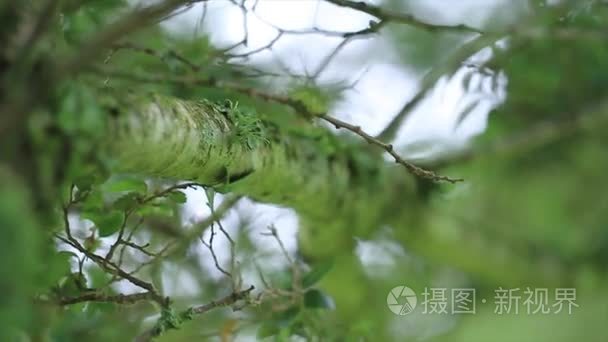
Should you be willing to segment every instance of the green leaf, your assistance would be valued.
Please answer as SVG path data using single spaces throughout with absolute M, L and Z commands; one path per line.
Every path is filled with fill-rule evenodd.
M 166 202 L 164 198 L 147 203 L 146 205 L 145 205 L 137 209 L 137 213 L 142 216 L 156 216 L 169 217 L 173 217 L 174 213 L 174 209 L 172 205 Z
M 89 251 L 93 252 L 98 248 L 100 247 L 101 243 L 100 239 L 96 239 L 94 234 L 92 234 L 83 241 L 83 245 L 87 251 Z
M 94 317 L 98 314 L 112 315 L 112 313 L 116 311 L 117 304 L 113 303 L 101 302 L 89 302 L 84 311 L 87 317 Z
M 57 115 L 57 121 L 59 125 L 63 130 L 69 134 L 73 134 L 76 130 L 78 121 L 77 115 L 79 107 L 79 100 L 77 92 L 74 90 L 78 88 L 72 88 L 66 94 L 61 107 Z
M 187 197 L 184 192 L 178 191 L 174 191 L 170 193 L 169 192 L 168 198 L 177 203 L 182 204 L 186 202 L 187 201 Z
M 277 338 L 281 337 L 282 334 L 287 336 L 291 335 L 290 328 L 293 324 L 301 310 L 299 306 L 293 306 L 288 309 L 284 311 L 280 312 L 274 314 L 272 319 L 261 324 L 257 332 L 257 338 L 261 339 L 272 336 L 278 335 Z
M 311 85 L 303 84 L 305 85 L 299 85 L 290 90 L 290 97 L 304 104 L 308 110 L 314 113 L 322 113 L 327 112 L 332 101 L 339 97 L 339 92 L 330 89 L 322 88 Z
M 94 267 L 95 268 L 92 268 L 87 271 L 87 275 L 89 279 L 90 286 L 93 288 L 96 288 L 104 286 L 110 280 L 112 276 L 109 274 L 98 268 Z M 114 293 L 114 289 L 113 291 L 112 288 L 108 288 L 109 293 Z
M 215 190 L 212 188 L 205 188 L 205 192 L 208 200 L 208 205 L 210 208 L 214 208 L 214 206 Z
M 279 331 L 279 329 L 277 325 L 272 322 L 264 322 L 259 327 L 256 335 L 257 339 L 261 339 L 272 336 L 276 335 Z
M 294 333 L 290 330 L 292 329 L 284 328 L 282 329 L 281 329 L 275 339 L 276 342 L 289 342 L 290 340 L 290 336 Z
M 305 288 L 312 286 L 322 279 L 323 276 L 330 271 L 333 266 L 333 260 L 329 260 L 318 264 L 313 267 L 310 272 L 303 276 L 302 281 L 302 286 Z
M 290 327 L 297 319 L 301 311 L 301 307 L 298 305 L 294 305 L 288 309 L 279 313 L 277 317 L 274 321 L 274 324 L 279 327 L 284 328 Z
M 281 289 L 288 290 L 292 289 L 293 281 L 293 277 L 291 269 L 287 269 L 280 271 L 274 272 L 269 275 L 270 283 L 275 287 Z
M 102 186 L 105 191 L 112 192 L 135 192 L 143 194 L 147 192 L 147 186 L 145 182 L 140 179 L 134 178 L 121 178 L 117 179 L 111 179 Z
M 87 280 L 84 274 L 78 272 L 70 273 L 61 279 L 56 289 L 60 296 L 75 296 L 83 292 L 87 287 Z
M 71 271 L 71 266 L 70 259 L 74 258 L 78 259 L 78 257 L 75 253 L 68 251 L 60 251 L 56 257 L 52 259 L 53 267 L 49 267 L 52 269 L 54 268 L 57 273 L 66 274 Z
M 98 229 L 100 237 L 106 237 L 111 235 L 118 231 L 122 225 L 125 216 L 124 212 L 120 211 L 112 211 L 109 213 L 85 213 L 84 218 L 91 220 L 95 225 Z
M 78 189 L 78 190 L 82 192 L 90 190 L 96 179 L 94 175 L 82 175 L 84 176 L 77 177 L 74 181 L 74 183 Z
M 37 279 L 35 284 L 32 284 L 36 289 L 42 293 L 48 292 L 48 288 L 58 284 L 62 278 L 71 273 L 72 269 L 70 260 L 73 258 L 79 259 L 75 253 L 68 251 L 61 251 L 57 253 L 50 255 L 45 259 L 44 271 L 44 275 Z
M 304 306 L 307 308 L 311 308 L 332 309 L 332 303 L 328 296 L 321 291 L 317 289 L 311 289 L 306 292 L 304 296 Z
M 140 197 L 137 193 L 130 192 L 118 198 L 112 205 L 115 209 L 124 211 L 132 208 L 137 205 Z
M 83 212 L 83 217 L 91 212 L 96 213 L 102 210 L 104 206 L 104 202 L 103 197 L 101 192 L 97 190 L 93 190 L 85 199 L 82 206 Z

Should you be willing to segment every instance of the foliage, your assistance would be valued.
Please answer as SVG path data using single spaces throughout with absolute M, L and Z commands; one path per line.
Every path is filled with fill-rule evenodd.
M 371 17 L 369 25 L 349 33 L 315 27 L 303 31 L 275 28 L 279 36 L 261 48 L 250 48 L 247 34 L 236 46 L 221 47 L 211 38 L 218 28 L 197 24 L 196 32 L 175 32 L 160 24 L 189 10 L 212 7 L 212 1 L 163 0 L 135 6 L 129 0 L 0 1 L 0 114 L 0 340 L 71 341 L 137 340 L 186 341 L 219 337 L 223 341 L 244 338 L 287 340 L 419 340 L 484 341 L 489 340 L 604 341 L 608 205 L 605 194 L 608 52 L 604 43 L 608 10 L 605 1 L 517 1 L 495 9 L 484 27 L 444 24 L 429 19 L 422 2 L 324 0 L 346 12 Z M 396 53 L 400 69 L 425 74 L 419 91 L 393 122 L 400 123 L 422 99 L 431 96 L 435 85 L 453 78 L 476 96 L 495 93 L 506 83 L 506 100 L 491 112 L 486 131 L 462 151 L 449 151 L 429 161 L 413 162 L 401 154 L 398 146 L 331 112 L 356 86 L 351 77 L 331 85 L 322 79 L 337 54 L 357 38 L 383 39 L 390 47 L 360 53 L 365 57 Z M 420 295 L 425 287 L 474 288 L 480 298 L 492 298 L 497 287 L 577 288 L 579 306 L 573 315 L 496 315 L 487 304 L 473 316 L 395 316 L 385 306 L 390 289 L 404 282 Z M 299 75 L 279 63 L 248 62 L 254 55 L 273 51 L 274 44 L 286 36 L 311 34 L 343 39 L 314 71 Z M 273 224 L 260 237 L 256 213 L 249 220 L 238 205 L 242 197 L 290 208 L 299 215 L 296 249 L 287 246 Z M 225 3 L 248 17 L 255 13 L 254 1 Z M 194 206 L 208 216 L 189 223 L 187 212 Z M 457 129 L 473 111 L 469 106 L 458 116 Z M 490 58 L 470 58 L 486 47 Z M 204 193 L 208 203 L 192 203 Z

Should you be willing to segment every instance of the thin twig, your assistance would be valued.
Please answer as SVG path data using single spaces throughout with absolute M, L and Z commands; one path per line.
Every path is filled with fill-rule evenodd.
M 149 247 L 149 243 L 144 245 L 138 245 L 130 241 L 126 240 L 120 240 L 120 243 L 124 245 L 132 248 L 135 249 L 148 256 L 155 257 L 157 254 L 146 250 L 145 248 Z
M 300 283 L 301 273 L 297 263 L 292 259 L 285 247 L 283 242 L 279 236 L 276 227 L 273 225 L 269 225 L 268 229 L 270 233 L 269 233 L 277 242 L 284 256 L 290 265 L 292 272 L 293 277 L 292 280 L 292 287 L 294 291 L 299 293 L 301 289 Z
M 106 302 L 120 304 L 133 304 L 140 301 L 154 300 L 154 294 L 150 292 L 137 293 L 125 295 L 125 294 L 110 295 L 97 292 L 91 292 L 79 296 L 73 297 L 64 297 L 59 299 L 58 302 L 59 305 L 68 305 L 75 304 L 83 302 Z
M 231 294 L 224 297 L 218 300 L 202 305 L 192 308 L 192 312 L 196 314 L 203 314 L 215 308 L 219 307 L 228 306 L 233 304 L 240 300 L 246 299 L 249 295 L 255 288 L 252 284 L 250 287 L 244 290 L 240 291 L 236 291 Z
M 166 305 L 166 299 L 159 295 L 152 284 L 136 277 L 128 273 L 112 262 L 100 256 L 89 251 L 76 241 L 69 240 L 56 234 L 55 237 L 61 241 L 71 246 L 88 257 L 91 260 L 104 270 L 112 274 L 120 277 L 139 287 L 144 289 L 151 293 L 155 301 L 162 305 Z
M 127 222 L 130 215 L 133 211 L 132 210 L 128 210 L 125 214 L 122 222 L 120 227 L 118 235 L 114 243 L 112 244 L 105 257 L 106 260 L 112 260 L 113 257 L 116 250 L 120 244 L 123 240 L 123 236 L 125 231 Z
M 179 315 L 185 317 L 190 317 L 195 314 L 197 315 L 204 314 L 214 309 L 232 305 L 242 300 L 246 300 L 249 296 L 251 292 L 255 289 L 253 285 L 246 289 L 239 291 L 234 291 L 230 294 L 224 297 L 206 304 L 189 308 Z M 147 342 L 160 335 L 163 332 L 155 327 L 146 331 L 135 338 L 135 342 Z
M 205 242 L 202 236 L 200 238 L 201 243 L 206 247 L 208 248 L 210 252 L 214 262 L 215 267 L 223 274 L 229 278 L 233 278 L 232 277 L 231 273 L 225 270 L 219 263 L 217 256 L 213 247 L 213 242 L 215 234 L 214 226 L 211 227 L 210 239 L 209 243 Z
M 458 178 L 453 178 L 439 175 L 432 171 L 421 168 L 403 159 L 394 149 L 392 144 L 385 143 L 379 140 L 362 130 L 360 126 L 356 126 L 333 117 L 325 115 L 320 117 L 333 125 L 338 129 L 341 128 L 351 131 L 361 137 L 369 143 L 381 147 L 394 158 L 395 162 L 402 165 L 413 174 L 419 177 L 436 181 L 446 181 L 452 183 L 460 182 L 465 180 Z

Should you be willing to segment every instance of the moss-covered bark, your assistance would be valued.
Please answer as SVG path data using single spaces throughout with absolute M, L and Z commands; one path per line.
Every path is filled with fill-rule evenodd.
M 259 201 L 292 207 L 308 220 L 326 225 L 339 219 L 347 229 L 350 238 L 344 237 L 349 242 L 353 236 L 360 236 L 375 229 L 382 220 L 390 216 L 393 207 L 391 203 L 397 197 L 414 199 L 414 185 L 410 176 L 393 165 L 384 164 L 380 158 L 362 151 L 351 153 L 351 148 L 331 137 L 329 132 L 321 128 L 308 136 L 283 135 L 278 128 L 258 118 L 256 114 L 243 111 L 231 105 L 218 105 L 206 101 L 192 102 L 154 96 L 134 99 L 130 107 L 123 107 L 111 127 L 112 139 L 109 147 L 120 171 L 141 173 L 153 176 L 192 180 L 215 187 L 219 190 L 246 195 Z M 315 233 L 318 243 L 336 246 L 336 234 L 319 227 Z M 323 239 L 324 232 L 330 236 Z
M 542 264 L 530 265 L 529 258 L 520 251 L 511 250 L 499 241 L 478 243 L 479 235 L 472 241 L 445 234 L 425 209 L 424 201 L 418 196 L 414 179 L 401 168 L 362 148 L 355 149 L 319 126 L 313 134 L 282 134 L 280 128 L 263 120 L 255 113 L 240 110 L 232 104 L 220 105 L 206 101 L 194 102 L 151 95 L 127 98 L 115 109 L 110 131 L 108 150 L 120 171 L 183 180 L 191 180 L 212 186 L 220 191 L 238 193 L 260 201 L 294 208 L 301 216 L 303 228 L 299 239 L 304 253 L 318 257 L 328 256 L 352 248 L 356 237 L 364 237 L 384 226 L 394 227 L 395 237 L 416 253 L 443 263 L 447 261 L 464 270 L 480 275 L 484 278 L 505 281 L 504 268 L 512 266 L 508 282 L 514 283 L 534 279 L 544 282 L 558 279 L 561 273 L 553 270 L 544 273 Z M 467 232 L 459 232 L 459 236 L 467 236 Z M 475 243 L 475 248 L 470 248 L 469 243 Z

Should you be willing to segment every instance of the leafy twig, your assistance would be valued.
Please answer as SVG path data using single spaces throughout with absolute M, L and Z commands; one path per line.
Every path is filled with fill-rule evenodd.
M 165 16 L 181 6 L 203 1 L 207 0 L 166 0 L 149 6 L 137 8 L 131 12 L 120 18 L 114 23 L 96 35 L 90 38 L 74 56 L 67 58 L 65 63 L 60 65 L 58 69 L 67 74 L 77 72 L 94 60 L 99 57 L 100 53 L 122 38 L 151 24 L 156 23 L 158 19 Z
M 67 239 L 59 235 L 55 235 L 56 238 L 65 243 L 71 246 L 86 256 L 101 268 L 109 273 L 120 277 L 139 287 L 144 289 L 151 293 L 151 298 L 163 306 L 166 305 L 166 299 L 157 293 L 157 292 L 152 284 L 136 277 L 128 273 L 112 262 L 100 256 L 89 251 L 85 248 L 77 241 L 73 239 Z
M 160 335 L 168 329 L 176 329 L 183 321 L 192 320 L 194 315 L 198 315 L 206 313 L 216 308 L 230 306 L 242 300 L 246 300 L 254 289 L 253 285 L 246 289 L 238 291 L 234 291 L 230 294 L 217 300 L 215 300 L 203 305 L 192 307 L 173 317 L 171 324 L 165 324 L 161 320 L 165 319 L 161 315 L 161 317 L 154 328 L 148 330 L 136 337 L 135 342 L 147 342 Z

